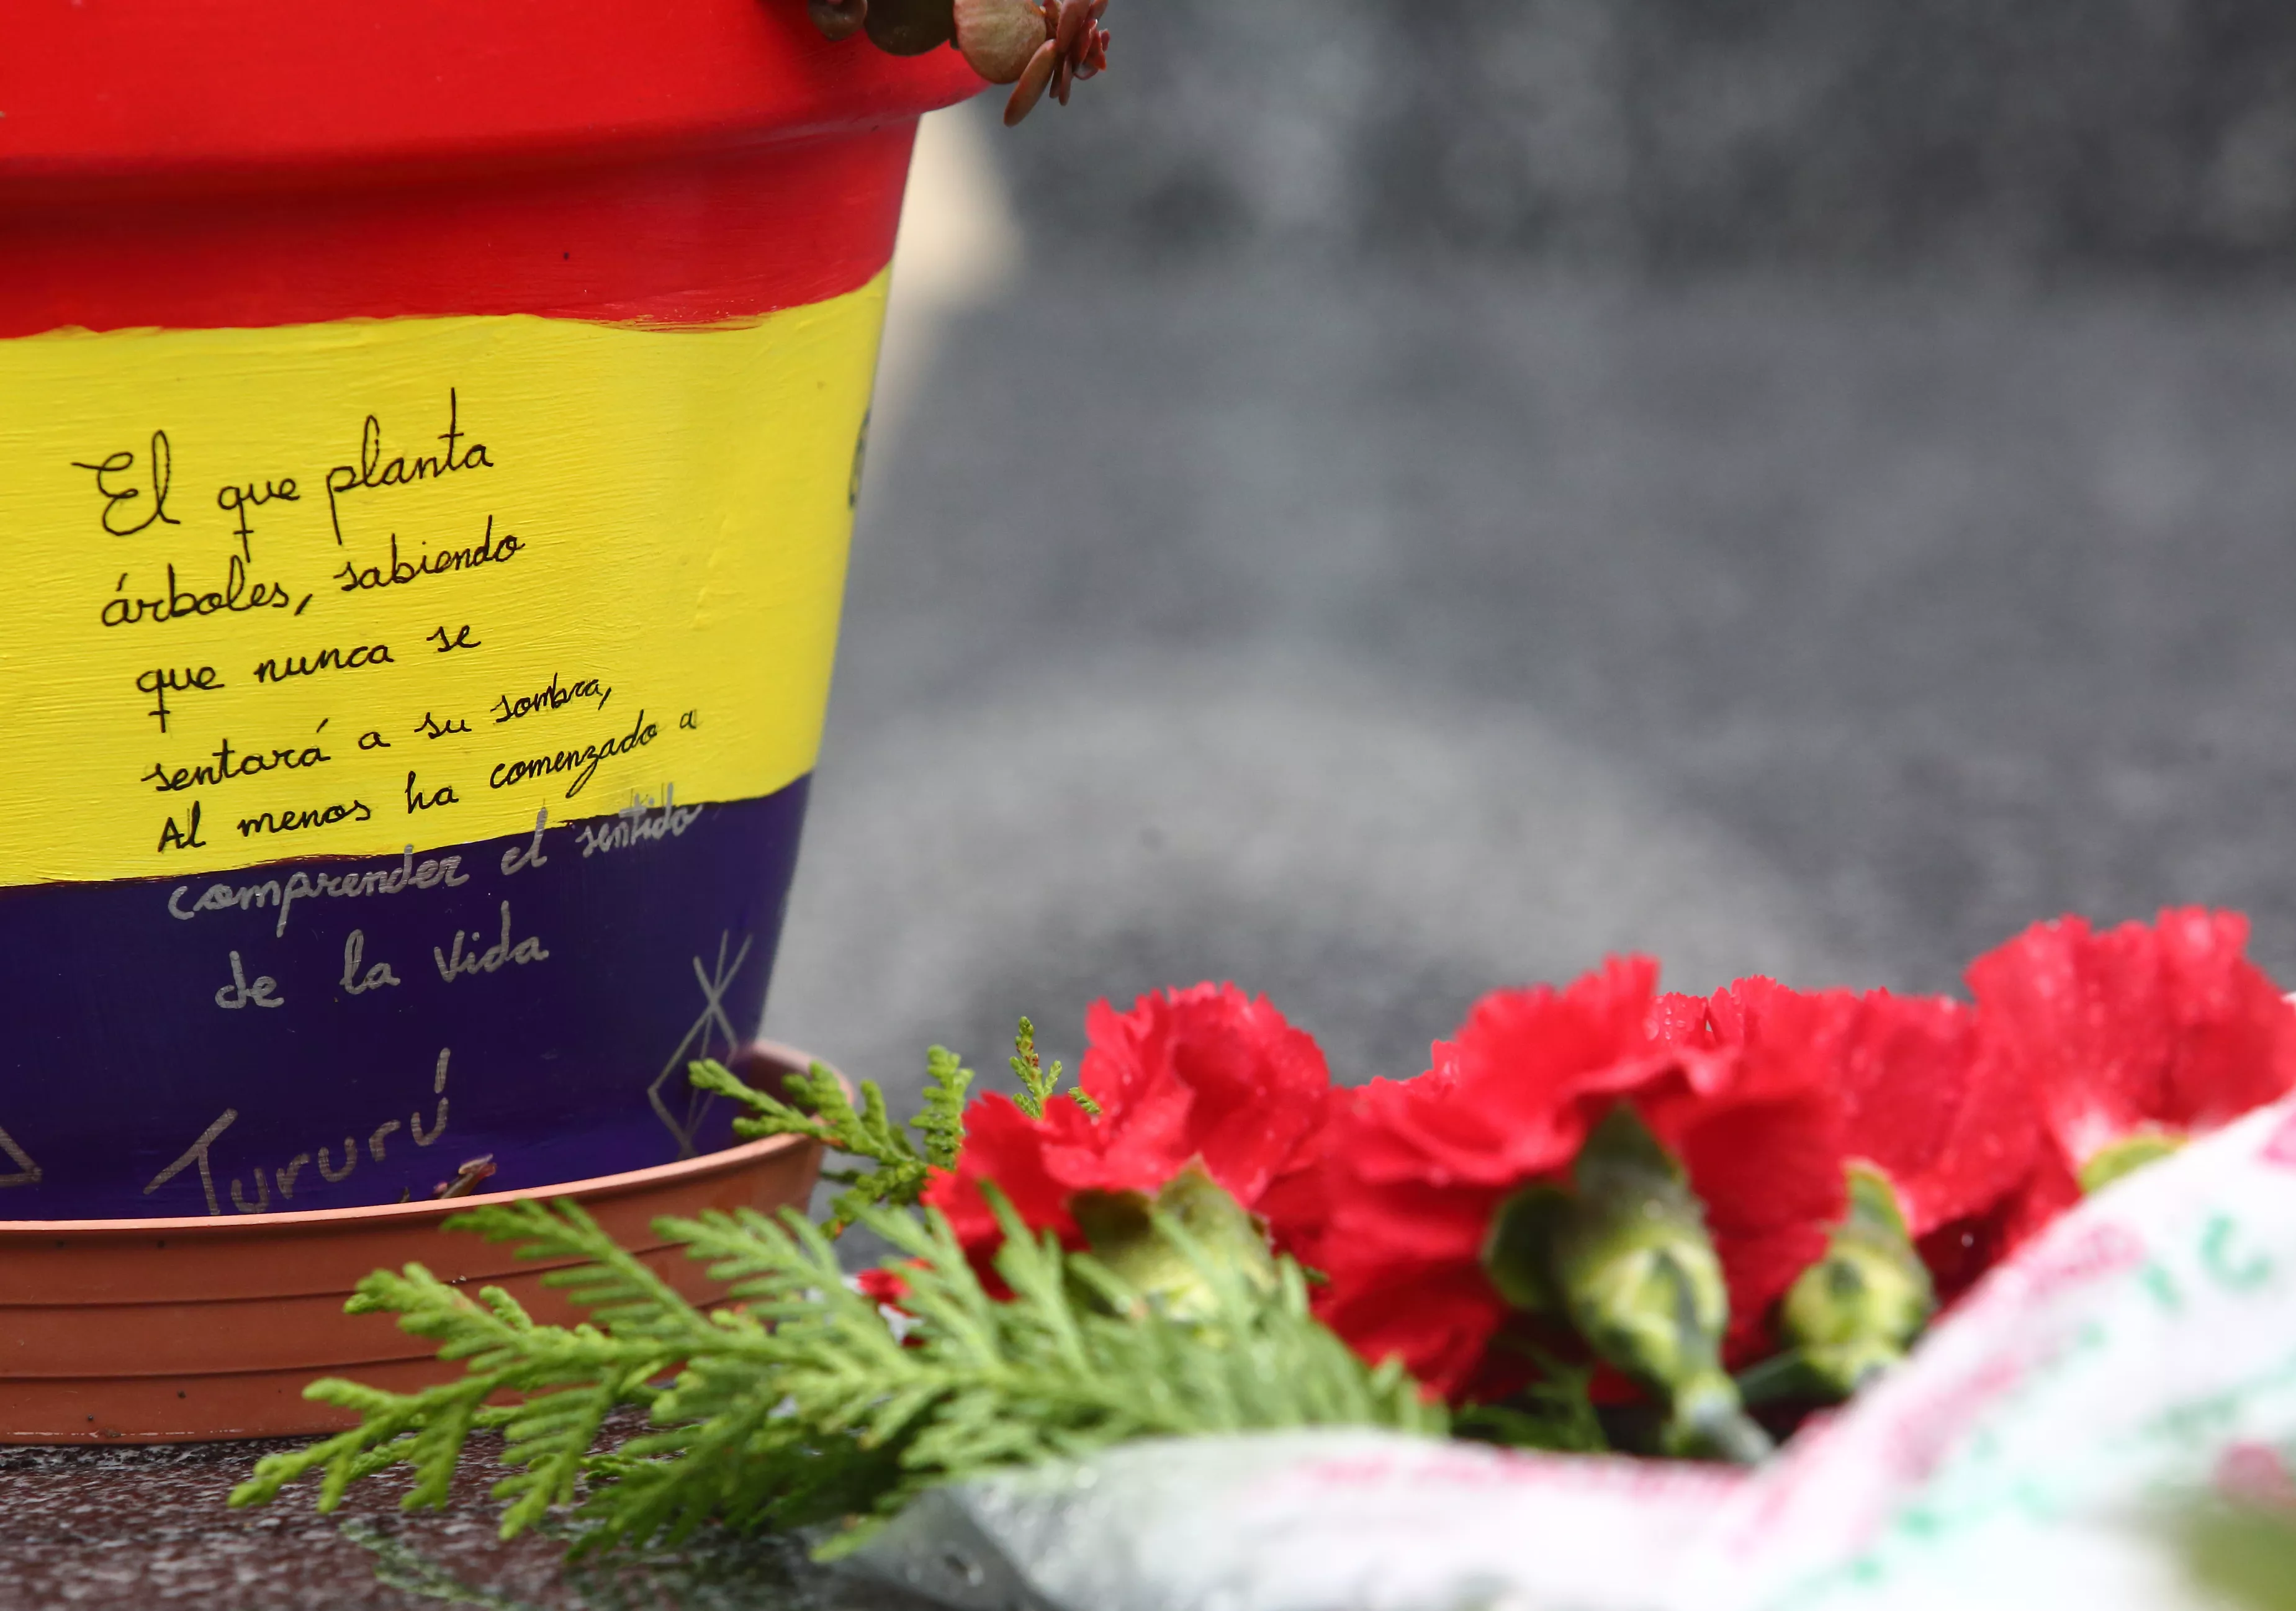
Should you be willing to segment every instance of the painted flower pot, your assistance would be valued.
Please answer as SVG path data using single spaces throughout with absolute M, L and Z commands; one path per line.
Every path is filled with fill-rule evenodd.
M 502 1189 L 626 1174 L 725 1146 L 730 1120 L 686 1088 L 689 1059 L 731 1053 L 760 1018 L 826 698 L 890 252 L 916 118 L 979 86 L 955 52 L 906 61 L 815 36 L 797 0 L 402 0 L 383 8 L 347 0 L 0 0 L 0 521 L 12 575 L 0 592 L 0 1212 L 13 1221 L 289 1213 L 424 1200 L 466 1160 L 491 1154 Z
M 804 1205 L 819 1172 L 817 1144 L 778 1137 L 640 1171 L 521 1193 L 247 1218 L 204 1215 L 164 1220 L 0 1222 L 0 1443 L 192 1441 L 296 1434 L 340 1428 L 356 1418 L 301 1396 L 313 1379 L 344 1375 L 402 1392 L 453 1377 L 460 1367 L 439 1361 L 433 1344 L 399 1331 L 390 1317 L 343 1313 L 357 1283 L 373 1270 L 420 1262 L 444 1279 L 505 1288 L 542 1319 L 570 1324 L 578 1311 L 542 1278 L 556 1263 L 524 1262 L 473 1235 L 439 1235 L 445 1219 L 478 1204 L 523 1196 L 574 1199 L 680 1291 L 700 1301 L 717 1292 L 701 1266 L 652 1230 L 660 1217 Z M 800 1063 L 789 1049 L 759 1044 L 740 1058 L 746 1077 L 761 1081 Z

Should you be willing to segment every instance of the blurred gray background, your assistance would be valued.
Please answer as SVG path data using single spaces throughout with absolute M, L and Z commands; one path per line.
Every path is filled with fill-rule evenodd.
M 1411 1073 L 1481 990 L 1574 974 L 1616 948 L 1649 949 L 1686 989 L 1765 971 L 1795 982 L 1951 990 L 1972 955 L 2062 909 L 2112 921 L 2189 901 L 2246 908 L 2266 965 L 2296 980 L 2296 875 L 2289 858 L 2296 649 L 2284 621 L 2296 567 L 2296 10 L 2281 0 L 1115 0 L 1113 72 L 1008 136 L 983 103 L 935 134 L 918 188 L 967 201 L 939 267 L 906 243 L 835 697 L 768 1027 L 861 1073 L 909 1088 L 935 1040 L 996 1068 L 1019 1012 L 1072 1056 L 1088 1001 L 1212 977 L 1265 992 L 1320 1037 L 1344 1077 Z

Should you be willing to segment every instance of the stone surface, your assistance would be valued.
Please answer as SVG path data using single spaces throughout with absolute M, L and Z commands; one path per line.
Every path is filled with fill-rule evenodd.
M 567 1565 L 564 1533 L 533 1533 L 506 1543 L 497 1538 L 485 1490 L 499 1472 L 480 1459 L 465 1461 L 450 1511 L 403 1514 L 395 1506 L 402 1482 L 371 1483 L 331 1518 L 315 1515 L 308 1485 L 259 1510 L 230 1511 L 224 1500 L 260 1454 L 283 1444 L 228 1444 L 98 1451 L 0 1450 L 0 1609 L 52 1611 L 56 1607 L 198 1607 L 201 1611 L 294 1611 L 320 1607 L 402 1611 L 444 1603 L 508 1611 L 920 1611 L 919 1602 L 816 1568 L 790 1541 L 709 1538 L 680 1551 Z

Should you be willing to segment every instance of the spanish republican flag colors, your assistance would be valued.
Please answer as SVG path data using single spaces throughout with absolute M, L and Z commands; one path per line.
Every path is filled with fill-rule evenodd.
M 761 1014 L 825 704 L 890 254 L 916 118 L 978 87 L 954 51 L 905 62 L 818 38 L 796 0 L 404 0 L 382 8 L 346 0 L 0 0 L 0 1220 L 295 1212 L 424 1198 L 480 1154 L 509 1188 L 642 1168 L 721 1143 L 728 1121 L 685 1083 L 685 1064 L 747 1038 Z

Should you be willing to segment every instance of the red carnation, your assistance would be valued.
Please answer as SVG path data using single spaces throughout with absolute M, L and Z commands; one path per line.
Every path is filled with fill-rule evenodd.
M 1331 1285 L 1321 1302 L 1325 1317 L 1368 1359 L 1398 1355 L 1421 1379 L 1452 1395 L 1467 1386 L 1511 1311 L 1484 1270 L 1485 1244 L 1502 1204 L 1529 1186 L 1562 1179 L 1597 1122 L 1623 1101 L 1689 1172 L 1731 1288 L 1734 1315 L 1758 1315 L 1825 1245 L 1825 1229 L 1844 1205 L 1836 1114 L 1824 1076 L 1833 1029 L 1824 1003 L 1758 982 L 1743 999 L 1729 998 L 1730 1036 L 1711 1032 L 1705 1005 L 1654 996 L 1655 964 L 1637 958 L 1616 959 L 1560 992 L 1548 987 L 1496 993 L 1479 1002 L 1453 1041 L 1435 1047 L 1432 1068 L 1413 1080 L 1367 1086 L 1334 1122 L 1329 1147 Z M 1775 1024 L 1759 1038 L 1742 1033 L 1748 1016 Z
M 1764 977 L 1740 980 L 1703 1002 L 1669 995 L 1652 1015 L 1655 1032 L 1736 1056 L 1730 1081 L 1711 1092 L 1672 1091 L 1643 1110 L 1654 1133 L 1682 1160 L 1702 1202 L 1730 1285 L 1733 1347 L 1742 1355 L 1758 1336 L 1770 1309 L 1800 1273 L 1825 1253 L 1829 1233 L 1847 1210 L 1840 1073 L 1855 1032 L 1858 1003 L 1845 991 L 1800 994 Z M 1703 1005 L 1702 1023 L 1692 1012 Z
M 907 1266 L 880 1265 L 864 1270 L 852 1278 L 855 1288 L 882 1306 L 899 1310 L 908 1297 L 909 1284 L 903 1271 Z
M 1832 991 L 1822 996 L 1833 1063 L 1824 1076 L 1841 1097 L 1843 1160 L 1868 1163 L 1887 1178 L 1910 1237 L 1918 1239 L 1948 1229 L 1973 1235 L 2005 1213 L 2014 1218 L 2035 1168 L 2039 1143 L 2037 1110 L 2021 1072 L 1981 1043 L 1973 1010 L 1948 998 Z M 1709 1032 L 1726 1042 L 1744 1038 L 1746 1016 L 1728 1004 L 1754 987 L 1779 995 L 1784 989 L 1765 980 L 1742 982 L 1707 1003 L 1671 996 L 1661 1002 L 1658 1022 L 1671 1028 L 1691 1021 L 1698 1007 L 1710 1008 Z
M 945 1213 L 976 1261 L 985 1263 L 1002 1237 L 979 1185 L 992 1180 L 1030 1229 L 1054 1231 L 1072 1248 L 1086 1243 L 1071 1208 L 1078 1193 L 1136 1193 L 1152 1197 L 1193 1162 L 1246 1210 L 1276 1219 L 1279 1237 L 1306 1229 L 1294 1222 L 1331 1097 L 1328 1071 L 1318 1046 L 1264 999 L 1249 998 L 1234 986 L 1206 983 L 1187 990 L 1143 997 L 1125 1014 L 1103 1002 L 1091 1008 L 1078 1085 L 1101 1111 L 1095 1118 L 1070 1094 L 1048 1098 L 1042 1119 L 1032 1118 L 1007 1096 L 985 1096 L 967 1106 L 965 1140 L 954 1171 L 935 1179 L 924 1200 Z
M 2046 1144 L 2033 1191 L 2055 1202 L 2071 1197 L 2076 1180 L 2093 1190 L 2145 1158 L 2276 1099 L 2296 1086 L 2296 1018 L 2269 978 L 2244 957 L 2248 924 L 2239 913 L 2166 909 L 2152 927 L 2132 923 L 2099 933 L 2077 916 L 2039 925 L 1972 964 L 1968 973 L 1987 1048 L 2037 1100 Z
M 1972 1009 L 1948 997 L 1905 997 L 1877 990 L 1857 997 L 1839 990 L 1802 997 L 1765 978 L 1741 981 L 1708 1000 L 1675 996 L 1662 998 L 1652 1022 L 1661 1033 L 1681 1040 L 1704 1032 L 1703 1045 L 1742 1046 L 1775 1034 L 1775 1018 L 1759 1008 L 1789 997 L 1814 1004 L 1816 1015 L 1788 1031 L 1787 1040 L 1826 1060 L 1821 1077 L 1840 1095 L 1843 1159 L 1868 1163 L 1888 1178 L 1913 1236 L 1993 1208 L 2028 1178 L 2038 1142 L 2036 1110 L 2018 1071 L 1982 1044 Z
M 1479 1002 L 1452 1042 L 1435 1045 L 1430 1070 L 1406 1081 L 1379 1080 L 1355 1092 L 1333 1122 L 1326 1149 L 1330 1215 L 1322 1262 L 1332 1279 L 1318 1296 L 1318 1311 L 1367 1360 L 1399 1356 L 1420 1381 L 1454 1395 L 1471 1379 L 1510 1311 L 1483 1269 L 1482 1249 L 1500 1204 L 1526 1183 L 1555 1176 L 1582 1145 L 1600 1103 L 1646 1083 L 1677 1063 L 1677 1050 L 1657 1044 L 1646 1032 L 1657 965 L 1637 958 L 1616 959 L 1559 992 L 1549 987 L 1491 994 Z

